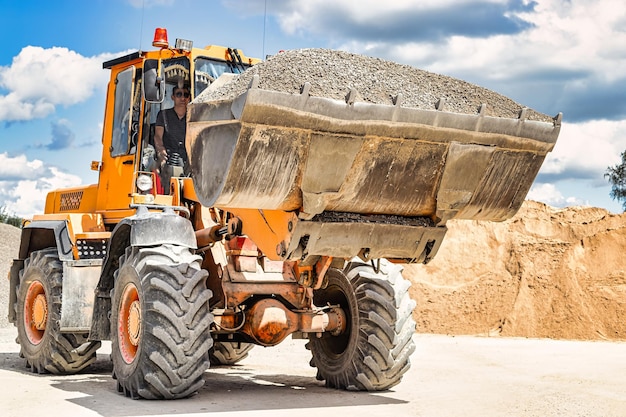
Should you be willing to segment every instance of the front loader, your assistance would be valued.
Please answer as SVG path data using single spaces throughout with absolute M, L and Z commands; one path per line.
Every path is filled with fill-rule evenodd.
M 524 109 L 517 118 L 487 116 L 482 107 L 474 114 L 448 112 L 442 106 L 424 109 L 403 106 L 398 95 L 392 104 L 359 101 L 348 85 L 346 100 L 316 95 L 306 79 L 297 93 L 265 89 L 255 69 L 270 63 L 248 58 L 236 49 L 214 46 L 195 48 L 185 39 L 170 47 L 164 29 L 156 29 L 153 51 L 134 53 L 103 63 L 111 72 L 104 119 L 102 160 L 91 163 L 99 176 L 97 184 L 54 191 L 47 195 L 45 213 L 34 217 L 23 226 L 19 254 L 11 267 L 9 319 L 16 325 L 21 352 L 33 372 L 63 374 L 79 373 L 95 360 L 100 341 L 111 340 L 113 373 L 119 391 L 132 398 L 169 399 L 189 397 L 202 386 L 209 364 L 233 365 L 247 356 L 252 346 L 275 346 L 288 337 L 306 339 L 318 379 L 334 389 L 381 391 L 397 385 L 410 365 L 415 327 L 412 313 L 416 303 L 408 295 L 409 282 L 402 277 L 402 263 L 426 263 L 436 255 L 451 218 L 501 221 L 516 214 L 548 152 L 554 147 L 560 128 L 560 115 L 548 122 L 528 119 Z M 189 84 L 193 99 L 188 108 L 186 145 L 190 163 L 190 177 L 173 177 L 169 184 L 160 184 L 154 158 L 154 125 L 158 110 L 172 106 L 168 99 L 174 85 Z M 229 84 L 249 76 L 245 92 L 219 95 Z

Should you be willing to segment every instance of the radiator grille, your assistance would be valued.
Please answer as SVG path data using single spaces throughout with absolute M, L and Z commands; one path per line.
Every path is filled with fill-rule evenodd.
M 60 197 L 60 210 L 63 211 L 77 210 L 79 209 L 83 194 L 83 191 L 77 191 L 75 192 L 62 193 Z

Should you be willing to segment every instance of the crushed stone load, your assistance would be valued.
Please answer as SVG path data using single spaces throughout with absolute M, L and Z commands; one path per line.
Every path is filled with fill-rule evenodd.
M 400 104 L 405 107 L 433 110 L 443 98 L 443 111 L 468 114 L 477 114 L 481 105 L 486 104 L 484 115 L 507 118 L 518 118 L 521 110 L 525 107 L 502 95 L 482 87 L 454 78 L 429 72 L 413 67 L 381 59 L 340 51 L 325 49 L 299 49 L 280 53 L 238 75 L 225 84 L 214 89 L 208 89 L 196 98 L 194 102 L 205 102 L 231 99 L 245 92 L 255 74 L 259 75 L 259 88 L 269 90 L 296 94 L 300 93 L 302 85 L 307 82 L 311 84 L 310 95 L 340 100 L 345 100 L 347 94 L 352 87 L 358 92 L 357 100 L 368 103 L 393 105 L 397 95 L 401 94 Z M 553 117 L 528 109 L 526 115 L 527 119 L 552 123 Z

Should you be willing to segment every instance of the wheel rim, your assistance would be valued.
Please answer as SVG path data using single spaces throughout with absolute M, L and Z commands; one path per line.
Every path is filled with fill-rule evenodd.
M 322 346 L 328 356 L 339 357 L 349 348 L 352 329 L 352 324 L 350 304 L 343 290 L 339 286 L 331 285 L 333 286 L 328 286 L 323 295 L 324 304 L 339 305 L 346 315 L 346 330 L 339 335 L 335 336 L 325 333 L 323 337 L 324 342 Z
M 40 343 L 44 337 L 48 315 L 48 305 L 45 290 L 41 281 L 33 281 L 28 288 L 24 305 L 24 321 L 27 339 L 33 344 L 36 345 Z
M 119 350 L 124 361 L 129 364 L 133 362 L 136 356 L 141 339 L 141 329 L 142 325 L 141 308 L 138 291 L 135 285 L 129 283 L 124 289 L 120 302 L 120 306 L 117 325 L 118 333 Z

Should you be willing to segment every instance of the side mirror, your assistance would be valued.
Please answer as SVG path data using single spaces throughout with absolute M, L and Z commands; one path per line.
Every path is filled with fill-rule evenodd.
M 143 74 L 142 91 L 144 99 L 148 102 L 153 103 L 159 103 L 163 102 L 165 94 L 165 84 L 162 72 L 163 72 L 160 60 L 154 59 L 148 59 L 144 61 L 143 70 Z

